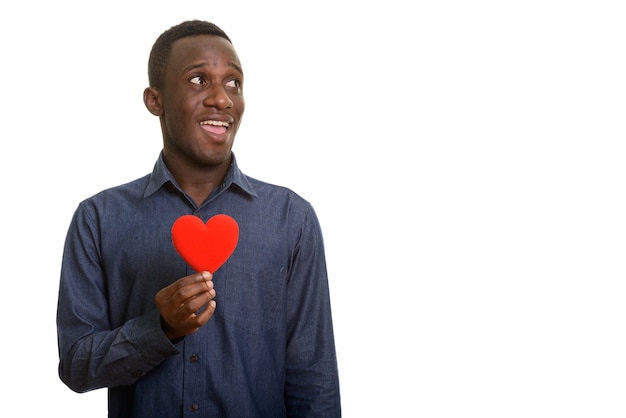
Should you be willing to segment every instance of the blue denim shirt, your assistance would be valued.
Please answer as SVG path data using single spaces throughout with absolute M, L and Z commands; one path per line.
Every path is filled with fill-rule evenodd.
M 72 219 L 65 243 L 60 282 L 57 318 L 60 378 L 74 391 L 81 392 L 107 387 L 109 391 L 109 417 L 296 417 L 337 417 L 341 415 L 338 377 L 323 240 L 318 220 L 311 205 L 289 189 L 261 182 L 244 175 L 238 168 L 234 159 L 222 185 L 199 208 L 179 187 L 160 156 L 151 174 L 127 184 L 103 191 L 80 203 Z M 229 215 L 239 223 L 239 242 L 232 256 L 213 274 L 217 307 L 213 317 L 200 330 L 173 344 L 162 331 L 154 297 L 159 290 L 193 271 L 176 252 L 171 240 L 171 225 L 182 215 L 195 214 L 205 221 L 219 212 Z

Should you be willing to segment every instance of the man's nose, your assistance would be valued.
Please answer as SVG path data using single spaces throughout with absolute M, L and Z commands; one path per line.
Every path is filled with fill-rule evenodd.
M 233 107 L 233 103 L 223 86 L 212 86 L 207 92 L 207 94 L 204 100 L 204 105 L 208 107 L 215 107 L 219 109 L 225 109 Z

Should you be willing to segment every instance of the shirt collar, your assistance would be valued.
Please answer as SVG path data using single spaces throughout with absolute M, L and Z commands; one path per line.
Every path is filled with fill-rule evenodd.
M 150 176 L 148 184 L 144 192 L 144 198 L 146 198 L 154 193 L 164 185 L 169 182 L 182 191 L 182 190 L 165 164 L 163 158 L 163 152 L 161 151 Z M 242 173 L 237 164 L 234 152 L 232 156 L 231 164 L 225 176 L 221 188 L 226 189 L 234 184 L 249 195 L 256 197 L 258 196 L 248 178 Z

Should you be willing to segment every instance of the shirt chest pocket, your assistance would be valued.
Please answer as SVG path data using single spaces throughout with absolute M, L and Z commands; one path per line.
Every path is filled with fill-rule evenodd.
M 222 305 L 225 321 L 253 333 L 259 333 L 273 328 L 276 324 L 280 309 L 284 304 L 283 299 L 286 274 L 279 271 L 251 271 L 235 266 L 228 266 L 228 273 L 224 278 L 221 294 L 218 303 Z

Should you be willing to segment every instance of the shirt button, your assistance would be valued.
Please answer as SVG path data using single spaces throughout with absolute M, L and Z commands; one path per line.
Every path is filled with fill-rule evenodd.
M 190 409 L 193 412 L 197 412 L 199 409 L 199 405 L 195 402 L 191 404 Z
M 133 376 L 136 377 L 142 377 L 144 374 L 145 373 L 141 370 L 137 370 L 133 372 Z
M 199 358 L 197 354 L 192 354 L 189 359 L 192 363 L 194 363 L 198 362 Z

